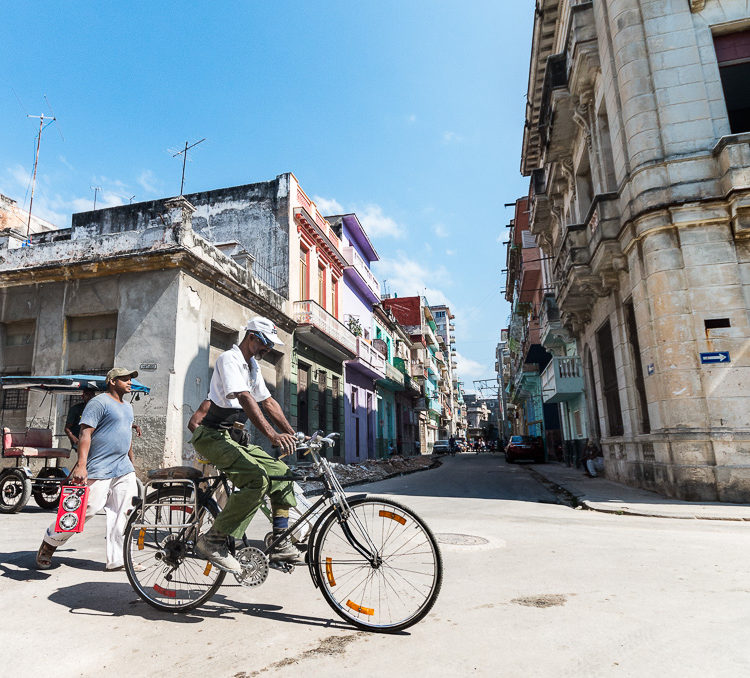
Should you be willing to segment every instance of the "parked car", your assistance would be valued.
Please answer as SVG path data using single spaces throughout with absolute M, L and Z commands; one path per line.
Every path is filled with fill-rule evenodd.
M 545 462 L 544 449 L 541 437 L 527 436 L 516 435 L 511 437 L 505 449 L 505 460 L 509 463 L 513 463 L 523 460 L 541 463 Z
M 446 454 L 450 452 L 449 440 L 438 440 L 434 443 L 433 448 L 433 454 Z

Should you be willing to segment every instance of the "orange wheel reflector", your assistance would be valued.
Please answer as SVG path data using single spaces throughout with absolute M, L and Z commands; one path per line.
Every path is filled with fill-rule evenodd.
M 357 612 L 370 616 L 374 615 L 374 609 L 370 608 L 363 607 L 355 603 L 350 600 L 348 600 L 346 604 L 347 606 Z
M 154 585 L 153 587 L 155 591 L 167 597 L 176 598 L 176 591 L 166 589 L 158 585 Z
M 208 576 L 210 573 L 212 569 L 212 564 L 209 562 L 207 562 L 206 567 L 203 572 L 204 576 Z
M 406 523 L 406 519 L 398 514 L 389 511 L 381 510 L 380 509 L 379 514 L 380 518 L 381 517 L 389 518 L 403 525 Z
M 144 542 L 145 534 L 146 532 L 144 528 L 141 528 L 139 532 L 138 538 L 137 541 L 138 550 L 143 550 L 144 548 Z
M 329 583 L 331 587 L 336 586 L 336 582 L 333 575 L 332 568 L 332 558 L 328 557 L 326 559 L 326 575 Z

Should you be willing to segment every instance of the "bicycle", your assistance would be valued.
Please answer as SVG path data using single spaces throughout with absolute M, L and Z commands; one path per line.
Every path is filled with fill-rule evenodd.
M 342 618 L 361 630 L 395 633 L 420 621 L 433 607 L 442 585 L 442 560 L 437 541 L 427 525 L 412 511 L 394 500 L 360 494 L 347 497 L 322 450 L 335 444 L 338 433 L 323 437 L 320 430 L 308 440 L 299 432 L 297 450 L 311 455 L 314 474 L 268 477 L 272 480 L 322 480 L 324 493 L 280 536 L 266 535 L 263 549 L 252 546 L 244 536 L 241 548 L 230 537 L 228 546 L 242 566 L 242 573 L 233 575 L 239 584 L 253 588 L 265 582 L 271 568 L 290 573 L 296 568 L 292 563 L 269 563 L 268 554 L 282 540 L 300 535 L 308 527 L 304 560 L 313 582 L 333 610 Z M 125 532 L 124 557 L 126 573 L 133 588 L 146 603 L 160 610 L 177 612 L 190 610 L 207 602 L 223 584 L 227 575 L 194 551 L 198 536 L 209 529 L 219 511 L 215 496 L 219 489 L 231 492 L 226 475 L 205 476 L 188 466 L 160 470 L 161 476 L 150 480 L 144 488 L 143 498 L 130 517 Z

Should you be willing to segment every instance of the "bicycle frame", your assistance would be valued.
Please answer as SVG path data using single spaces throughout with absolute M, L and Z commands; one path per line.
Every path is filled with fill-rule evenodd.
M 323 481 L 324 489 L 322 496 L 284 531 L 278 535 L 262 550 L 267 555 L 280 543 L 291 536 L 301 526 L 305 525 L 321 506 L 329 504 L 328 510 L 323 512 L 312 527 L 308 539 L 308 565 L 315 587 L 319 586 L 315 569 L 314 544 L 319 527 L 332 511 L 336 513 L 343 532 L 350 544 L 355 549 L 375 567 L 380 564 L 380 555 L 356 515 L 351 513 L 345 492 L 325 457 L 319 454 L 324 445 L 332 443 L 330 439 L 320 439 L 320 432 L 316 432 L 301 448 L 311 454 L 315 471 L 314 479 Z M 228 496 L 231 492 L 227 478 L 222 472 L 215 476 L 207 476 L 195 479 L 154 479 L 144 485 L 140 509 L 142 517 L 148 508 L 169 510 L 171 515 L 172 507 L 178 506 L 191 516 L 189 520 L 178 523 L 159 523 L 158 528 L 180 530 L 179 537 L 184 537 L 185 533 L 201 519 L 201 511 L 214 496 L 219 487 L 223 487 Z M 185 487 L 185 499 L 160 495 L 160 491 L 167 488 L 181 487 Z M 355 520 L 360 533 L 368 538 L 369 544 L 363 545 L 353 533 L 347 522 L 351 517 Z M 293 475 L 269 476 L 269 480 L 297 480 Z M 136 530 L 157 527 L 143 522 L 138 522 L 133 525 Z M 150 488 L 156 491 L 155 501 L 148 501 Z M 203 490 L 199 486 L 208 482 L 208 487 Z M 367 496 L 359 493 L 351 499 Z M 243 541 L 247 546 L 247 540 L 243 536 Z

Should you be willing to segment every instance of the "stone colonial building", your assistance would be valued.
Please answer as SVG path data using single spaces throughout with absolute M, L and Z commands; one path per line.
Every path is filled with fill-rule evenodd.
M 102 374 L 115 365 L 139 370 L 139 380 L 151 388 L 151 394 L 133 403 L 136 420 L 143 429 L 143 437 L 133 439 L 138 470 L 194 461 L 194 457 L 186 422 L 207 395 L 215 357 L 240 339 L 243 326 L 251 316 L 266 315 L 276 323 L 285 346 L 262 361 L 261 368 L 270 390 L 288 412 L 291 403 L 289 378 L 294 324 L 287 312 L 288 301 L 251 271 L 243 254 L 233 258 L 195 231 L 195 206 L 183 197 L 74 214 L 71 228 L 34 234 L 31 246 L 23 246 L 12 234 L 0 233 L 0 373 L 5 374 Z M 51 412 L 49 398 L 42 408 L 39 396 L 23 391 L 3 392 L 2 412 L 4 425 L 17 429 L 49 425 L 61 434 L 68 405 L 67 398 L 60 398 Z M 258 436 L 257 444 L 268 444 Z
M 685 499 L 750 502 L 750 178 L 750 14 L 745 0 L 601 0 L 597 1 L 537 0 L 534 26 L 521 169 L 530 179 L 530 229 L 544 253 L 543 274 L 554 290 L 563 341 L 574 340 L 583 365 L 590 437 L 600 440 L 608 477 Z

